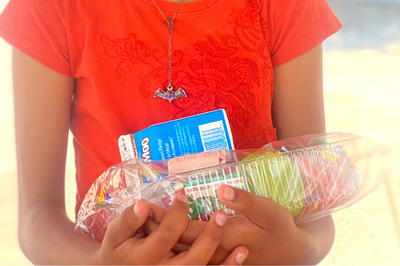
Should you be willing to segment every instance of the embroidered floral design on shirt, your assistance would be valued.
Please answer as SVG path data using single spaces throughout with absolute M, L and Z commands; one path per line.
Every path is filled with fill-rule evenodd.
M 229 41 L 227 36 L 225 39 L 225 45 L 224 45 L 216 40 L 214 36 L 210 35 L 205 35 L 203 40 L 200 41 L 194 44 L 193 46 L 199 54 L 199 56 L 205 56 L 217 58 L 227 58 L 231 56 L 232 56 L 238 52 L 238 48 L 229 45 Z
M 116 58 L 120 60 L 116 69 L 115 73 L 120 84 L 124 84 L 128 73 L 130 72 L 134 63 L 141 63 L 149 65 L 156 60 L 162 56 L 165 52 L 162 47 L 158 44 L 154 42 L 144 41 L 137 37 L 137 34 L 133 33 L 126 38 L 111 39 L 111 38 L 103 34 L 100 38 L 102 44 L 104 48 L 104 52 L 111 57 Z
M 135 78 L 139 80 L 139 93 L 145 100 L 158 101 L 160 109 L 173 119 L 185 117 L 218 109 L 225 109 L 229 119 L 236 148 L 254 148 L 262 146 L 276 138 L 271 119 L 271 106 L 273 90 L 273 71 L 271 63 L 266 63 L 270 60 L 268 45 L 265 41 L 259 14 L 261 7 L 258 0 L 247 0 L 242 9 L 233 11 L 227 18 L 227 23 L 232 26 L 232 31 L 219 36 L 216 32 L 204 35 L 197 42 L 183 46 L 174 51 L 172 69 L 172 83 L 176 89 L 181 86 L 186 92 L 188 97 L 179 99 L 170 103 L 164 100 L 151 98 L 155 90 L 160 87 L 165 89 L 168 84 L 168 59 L 161 46 L 151 41 L 144 42 L 135 34 L 131 34 L 128 38 L 112 40 L 106 36 L 102 36 L 102 41 L 106 54 L 121 60 L 116 71 L 118 80 L 122 85 L 134 62 L 140 62 L 145 65 L 135 74 Z
M 234 35 L 242 47 L 248 51 L 255 51 L 259 48 L 262 43 L 263 39 L 263 35 L 260 26 L 260 20 L 259 15 L 260 9 L 260 5 L 258 1 L 248 0 L 250 1 L 246 1 L 246 7 L 241 10 L 237 12 L 233 12 L 228 19 L 228 23 L 234 25 L 233 32 Z
M 231 39 L 226 37 L 223 42 L 218 42 L 213 36 L 205 36 L 205 38 L 191 46 L 181 48 L 181 53 L 185 55 L 180 61 L 173 76 L 173 83 L 178 84 L 186 90 L 188 97 L 172 103 L 165 101 L 159 101 L 160 109 L 176 118 L 180 118 L 217 109 L 225 109 L 231 125 L 233 137 L 237 148 L 259 147 L 267 143 L 270 137 L 265 134 L 270 120 L 270 108 L 261 107 L 269 102 L 267 91 L 260 91 L 260 82 L 265 74 L 260 66 L 252 59 L 240 55 L 238 48 L 230 46 L 226 40 Z

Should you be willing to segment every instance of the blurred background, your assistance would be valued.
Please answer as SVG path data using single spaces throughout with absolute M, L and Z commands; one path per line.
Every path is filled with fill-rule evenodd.
M 353 133 L 366 136 L 388 147 L 393 152 L 390 159 L 393 163 L 393 167 L 387 170 L 388 179 L 384 182 L 369 196 L 347 209 L 333 215 L 336 225 L 336 240 L 330 253 L 320 265 L 400 265 L 400 150 L 400 58 L 400 0 L 327 0 L 343 25 L 341 31 L 324 42 L 324 87 L 326 119 L 328 132 L 340 131 Z M 23 265 L 30 264 L 19 249 L 17 238 L 17 185 L 14 137 L 11 68 L 11 47 L 0 38 L 0 187 L 0 265 Z M 70 147 L 68 154 L 66 181 L 68 212 L 73 217 L 75 187 L 74 182 L 74 161 L 73 152 Z M 0 13 L 3 9 L 9 0 L 0 0 Z

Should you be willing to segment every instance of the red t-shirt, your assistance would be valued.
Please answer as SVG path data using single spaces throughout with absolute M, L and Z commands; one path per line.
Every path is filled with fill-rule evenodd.
M 260 147 L 277 139 L 271 116 L 271 105 L 274 86 L 273 68 L 291 60 L 314 47 L 342 27 L 325 0 L 201 0 L 183 3 L 174 21 L 172 81 L 176 88 L 181 87 L 187 92 L 187 98 L 180 98 L 172 102 L 152 97 L 158 87 L 166 88 L 168 77 L 168 25 L 154 4 L 152 0 L 124 0 L 112 1 L 90 0 L 11 0 L 0 18 L 0 36 L 12 45 L 53 70 L 76 79 L 76 86 L 72 103 L 71 124 L 76 156 L 77 208 L 94 180 L 105 170 L 112 165 L 120 162 L 117 140 L 120 135 L 137 132 L 153 124 L 217 109 L 226 109 L 236 149 Z M 162 0 L 156 0 L 166 17 L 172 17 L 178 4 Z

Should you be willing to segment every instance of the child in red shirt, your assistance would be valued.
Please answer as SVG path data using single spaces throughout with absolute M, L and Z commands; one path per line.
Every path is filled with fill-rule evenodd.
M 242 263 L 247 256 L 246 263 L 318 263 L 329 250 L 333 240 L 333 224 L 330 217 L 300 227 L 295 225 L 287 212 L 268 200 L 225 186 L 218 192 L 227 195 L 226 204 L 244 214 L 242 218 L 228 220 L 223 238 L 220 224 L 225 224 L 226 217 L 217 213 L 207 229 L 204 223 L 186 222 L 180 200 L 167 215 L 153 206 L 148 220 L 149 206 L 144 200 L 136 204 L 136 211 L 140 210 L 140 215 L 135 214 L 132 208 L 111 224 L 104 242 L 101 246 L 88 239 L 72 234 L 73 224 L 64 217 L 64 177 L 66 142 L 69 128 L 73 134 L 76 158 L 77 210 L 92 182 L 106 169 L 120 160 L 117 142 L 120 135 L 136 132 L 153 124 L 222 108 L 226 110 L 237 149 L 260 147 L 279 138 L 324 132 L 322 84 L 321 42 L 340 28 L 340 24 L 324 0 L 198 0 L 194 1 L 136 0 L 123 1 L 11 0 L 0 18 L 0 36 L 14 46 L 15 116 L 20 194 L 20 240 L 23 251 L 35 263 L 69 263 L 74 264 L 99 262 L 116 263 L 205 263 L 210 262 Z M 159 237 L 140 240 L 143 245 L 135 248 L 137 255 L 126 258 L 124 249 L 115 247 L 130 247 L 131 238 L 147 219 L 144 229 Z M 187 96 L 170 101 L 153 96 L 158 88 L 165 90 L 171 82 L 175 90 L 182 88 Z M 172 256 L 172 246 L 175 252 L 182 252 L 192 245 L 185 260 L 165 261 Z M 222 237 L 207 254 L 199 246 L 213 246 L 208 234 L 215 234 Z M 165 251 L 161 257 L 150 255 L 142 259 L 143 254 L 152 254 L 161 249 Z M 178 221 L 180 225 L 173 230 L 169 223 Z M 189 257 L 203 252 L 202 258 Z M 174 18 L 170 28 L 167 18 Z M 53 254 L 47 256 L 49 247 Z

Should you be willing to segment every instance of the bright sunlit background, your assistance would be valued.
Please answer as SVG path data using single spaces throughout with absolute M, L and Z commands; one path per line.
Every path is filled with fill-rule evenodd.
M 374 140 L 390 146 L 400 148 L 400 0 L 327 0 L 343 25 L 343 29 L 324 43 L 324 83 L 327 132 L 340 131 L 349 132 L 366 136 Z M 378 187 L 375 192 L 351 207 L 334 215 L 337 230 L 335 243 L 331 252 L 321 264 L 326 265 L 400 265 L 400 151 L 391 156 L 395 166 L 387 171 L 392 173 L 389 179 Z M 19 249 L 17 238 L 17 185 L 14 137 L 11 68 L 11 47 L 0 38 L 0 215 L 0 265 L 30 264 Z M 68 154 L 66 190 L 69 216 L 73 216 L 74 196 L 74 175 L 73 152 L 70 147 Z M 9 0 L 0 0 L 0 13 L 3 9 Z

